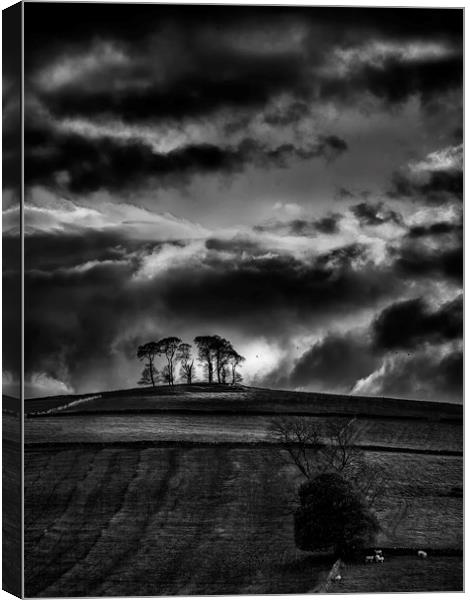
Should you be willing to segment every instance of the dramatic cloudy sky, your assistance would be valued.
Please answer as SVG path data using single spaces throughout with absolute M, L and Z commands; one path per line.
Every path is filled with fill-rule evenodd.
M 217 333 L 230 339 L 247 360 L 243 371 L 247 383 L 284 388 L 462 401 L 462 10 L 116 6 L 25 4 L 26 298 L 26 396 L 135 386 L 141 367 L 134 355 L 138 344 L 172 334 L 189 341 L 196 335 Z M 4 227 L 12 244 L 16 236 L 14 194 L 5 178 Z M 6 378 L 15 379 L 13 364 Z

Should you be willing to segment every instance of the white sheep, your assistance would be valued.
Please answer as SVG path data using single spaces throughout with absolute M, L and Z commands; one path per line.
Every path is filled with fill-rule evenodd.
M 384 557 L 379 555 L 375 555 L 375 562 L 379 563 L 383 563 L 384 561 Z
M 426 554 L 428 553 L 422 550 L 419 550 L 417 553 L 418 557 L 422 559 L 426 559 L 428 555 Z
M 374 561 L 374 556 L 372 555 L 368 555 L 366 556 L 365 557 L 365 563 L 373 563 Z
M 375 549 L 375 555 L 382 555 L 382 550 L 380 549 Z
M 337 574 L 334 579 L 336 581 L 341 581 L 342 577 L 340 574 Z

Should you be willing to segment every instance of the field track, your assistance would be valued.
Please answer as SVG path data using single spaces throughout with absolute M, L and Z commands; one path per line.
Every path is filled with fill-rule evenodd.
M 255 404 L 245 397 L 253 412 L 241 415 L 211 415 L 208 404 L 218 407 L 214 398 L 200 400 L 206 414 L 164 413 L 162 405 L 158 414 L 118 414 L 100 410 L 99 400 L 89 401 L 96 413 L 59 416 L 51 414 L 26 420 L 25 491 L 25 580 L 27 596 L 86 596 L 263 593 L 300 593 L 312 590 L 320 575 L 331 566 L 331 558 L 297 551 L 293 542 L 291 502 L 297 479 L 268 434 L 270 418 L 255 413 Z M 399 418 L 395 404 L 388 412 L 376 404 L 376 419 L 357 419 L 358 443 L 368 447 L 365 455 L 389 474 L 388 490 L 377 509 L 383 528 L 378 541 L 383 547 L 410 547 L 417 544 L 430 549 L 462 549 L 462 434 L 455 407 L 435 406 L 430 419 L 423 403 L 409 403 L 410 422 Z M 330 418 L 323 405 L 321 418 Z M 197 400 L 190 408 L 199 412 Z M 233 410 L 236 395 L 230 396 Z M 217 404 L 224 406 L 225 395 Z

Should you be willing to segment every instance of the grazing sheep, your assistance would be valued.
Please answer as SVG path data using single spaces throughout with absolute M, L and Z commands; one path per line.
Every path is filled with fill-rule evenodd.
M 383 563 L 384 561 L 384 557 L 379 555 L 375 555 L 375 562 L 379 563 Z
M 365 558 L 365 563 L 373 563 L 374 561 L 374 556 L 372 555 L 367 555 Z
M 428 553 L 422 550 L 419 550 L 417 553 L 418 557 L 422 559 L 426 559 L 428 555 L 426 554 Z
M 337 574 L 334 579 L 336 581 L 341 581 L 342 577 L 340 574 Z

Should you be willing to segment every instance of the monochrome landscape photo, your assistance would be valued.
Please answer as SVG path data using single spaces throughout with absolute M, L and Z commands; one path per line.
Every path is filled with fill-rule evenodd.
M 25 597 L 67 597 L 463 591 L 463 9 L 24 2 L 24 205 L 20 214 L 19 80 L 12 60 L 4 67 L 3 168 L 3 357 L 4 485 L 12 486 L 3 523 L 8 553 L 3 586 L 13 592 L 21 586 L 14 564 L 23 555 Z M 15 497 L 24 493 L 24 546 L 15 529 Z M 21 365 L 20 282 L 24 281 L 24 370 Z M 24 436 L 20 442 L 21 390 L 24 396 Z M 24 444 L 24 483 L 21 489 L 20 444 Z M 20 236 L 24 235 L 24 272 L 19 259 Z

